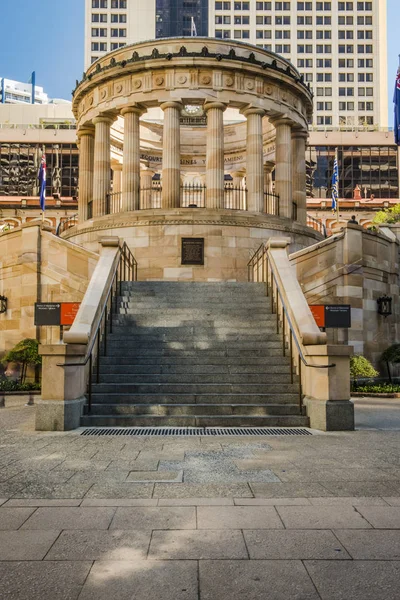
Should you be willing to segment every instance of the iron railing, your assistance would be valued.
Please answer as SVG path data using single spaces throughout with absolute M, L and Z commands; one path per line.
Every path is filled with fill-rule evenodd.
M 206 186 L 201 183 L 188 183 L 181 186 L 180 193 L 180 203 L 181 207 L 186 208 L 205 208 L 206 202 L 205 203 L 206 195 Z
M 295 221 L 297 221 L 298 217 L 298 208 L 297 203 L 293 202 L 292 203 L 292 219 Z
M 93 216 L 93 201 L 89 201 L 87 207 L 87 219 L 91 219 Z
M 231 182 L 225 182 L 224 189 L 224 209 L 241 210 L 247 210 L 247 189 L 241 186 L 236 186 Z
M 290 369 L 291 383 L 294 383 L 294 370 L 297 363 L 297 373 L 299 380 L 299 413 L 303 414 L 302 368 L 303 363 L 306 367 L 322 369 L 329 368 L 336 366 L 335 364 L 321 365 L 314 365 L 307 362 L 302 351 L 301 346 L 279 286 L 277 275 L 268 255 L 268 250 L 263 242 L 254 254 L 248 263 L 248 281 L 259 283 L 261 282 L 266 283 L 266 296 L 270 297 L 272 314 L 276 314 L 276 332 L 282 334 L 282 339 L 283 357 L 289 350 L 290 362 Z M 295 359 L 295 347 L 297 350 L 297 362 Z
M 308 214 L 307 215 L 307 226 L 312 228 L 321 234 L 325 238 L 327 237 L 327 233 L 325 225 L 319 220 L 315 218 Z
M 268 192 L 264 192 L 264 213 L 272 215 L 279 216 L 280 212 L 279 201 L 279 195 L 271 192 L 266 191 Z
M 60 364 L 58 366 L 63 367 L 76 366 L 85 367 L 89 362 L 89 369 L 87 389 L 87 408 L 89 413 L 91 412 L 92 402 L 92 392 L 93 376 L 98 384 L 100 380 L 100 363 L 101 357 L 107 356 L 107 335 L 113 331 L 113 315 L 116 311 L 118 305 L 117 299 L 121 294 L 121 283 L 125 281 L 137 281 L 137 262 L 134 256 L 125 242 L 119 249 L 119 256 L 112 273 L 111 281 L 105 293 L 105 298 L 102 306 L 99 306 L 99 315 L 96 326 L 92 335 L 88 343 L 88 348 L 83 361 L 75 363 L 69 363 L 64 365 Z
M 150 187 L 140 189 L 140 203 L 139 205 L 141 210 L 156 209 L 160 209 L 162 205 L 162 185 L 160 181 L 153 181 Z
M 59 236 L 64 232 L 70 228 L 76 225 L 78 221 L 78 214 L 74 214 L 65 219 L 61 221 L 60 222 L 56 230 L 56 235 Z
M 106 195 L 106 210 L 105 214 L 113 214 L 117 213 L 122 212 L 122 192 L 114 192 Z

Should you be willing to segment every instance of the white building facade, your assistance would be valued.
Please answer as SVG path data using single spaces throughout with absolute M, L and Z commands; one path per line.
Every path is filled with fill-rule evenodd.
M 24 105 L 32 103 L 32 84 L 28 83 L 20 82 L 0 77 L 0 103 L 5 104 L 24 104 Z M 35 104 L 48 104 L 49 100 L 48 96 L 44 91 L 43 87 L 35 86 L 35 90 L 34 94 Z
M 314 115 L 312 125 L 319 128 L 386 128 L 388 124 L 386 22 L 386 0 L 354 1 L 269 1 L 199 0 L 208 3 L 208 36 L 217 38 L 241 40 L 280 54 L 291 61 L 304 76 L 314 92 Z M 171 18 L 180 9 L 180 0 L 86 0 L 85 47 L 85 68 L 107 53 L 124 45 L 156 37 L 157 21 Z

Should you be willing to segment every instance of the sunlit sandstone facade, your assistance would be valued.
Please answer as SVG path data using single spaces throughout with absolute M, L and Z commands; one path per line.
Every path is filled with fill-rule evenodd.
M 126 47 L 109 54 L 91 66 L 75 90 L 73 104 L 80 149 L 79 224 L 64 235 L 90 249 L 95 249 L 99 235 L 105 232 L 125 239 L 134 252 L 139 264 L 139 279 L 246 280 L 248 258 L 261 242 L 274 235 L 290 236 L 293 250 L 303 247 L 318 239 L 318 233 L 306 226 L 305 148 L 307 137 L 307 121 L 312 109 L 312 98 L 300 75 L 287 61 L 249 45 L 200 38 L 190 39 L 157 40 Z M 203 237 L 205 241 L 205 261 L 202 267 L 182 267 L 180 238 L 184 236 Z M 118 160 L 118 150 L 112 141 L 111 128 L 123 116 L 122 161 Z M 275 196 L 272 192 L 271 172 L 275 163 Z M 148 148 L 142 146 L 145 136 L 152 141 Z

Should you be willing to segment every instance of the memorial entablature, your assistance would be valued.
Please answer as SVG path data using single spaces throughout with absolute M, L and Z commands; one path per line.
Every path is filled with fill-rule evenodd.
M 274 235 L 288 234 L 295 249 L 306 246 L 319 238 L 316 232 L 307 227 L 305 149 L 312 106 L 311 92 L 296 69 L 282 57 L 247 44 L 204 38 L 167 38 L 126 46 L 101 58 L 88 69 L 74 91 L 73 108 L 77 122 L 80 151 L 79 224 L 64 235 L 94 250 L 98 238 L 105 234 L 119 235 L 135 250 L 139 264 L 139 277 L 205 279 L 243 279 L 249 254 L 256 245 Z M 180 242 L 183 235 L 202 236 L 205 240 L 205 258 L 202 270 L 180 268 Z

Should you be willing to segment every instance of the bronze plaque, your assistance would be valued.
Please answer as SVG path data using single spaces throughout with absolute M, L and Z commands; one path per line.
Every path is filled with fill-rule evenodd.
M 204 265 L 204 238 L 182 238 L 181 263 L 183 265 Z

